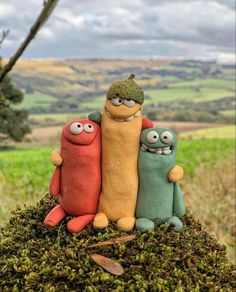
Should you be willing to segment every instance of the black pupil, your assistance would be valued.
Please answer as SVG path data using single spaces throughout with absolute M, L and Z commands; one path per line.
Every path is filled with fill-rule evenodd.
M 93 126 L 89 125 L 87 126 L 90 128 Z
M 127 99 L 127 101 L 130 101 L 132 99 Z
M 79 124 L 76 126 L 79 128 L 82 126 Z
M 158 136 L 154 136 L 152 137 L 156 139 L 157 137 Z
M 169 137 L 165 136 L 164 135 L 164 139 L 167 139 Z
M 120 104 L 122 101 L 120 98 L 119 100 Z

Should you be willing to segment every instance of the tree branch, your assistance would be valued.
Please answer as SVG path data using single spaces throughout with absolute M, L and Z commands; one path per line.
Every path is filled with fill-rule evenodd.
M 3 43 L 5 39 L 8 35 L 10 32 L 10 31 L 8 28 L 7 30 L 3 30 L 2 33 L 2 35 L 0 39 L 0 48 Z
M 40 14 L 34 24 L 31 28 L 28 34 L 12 58 L 10 58 L 9 62 L 4 66 L 0 72 L 0 83 L 2 82 L 4 78 L 12 69 L 17 61 L 23 53 L 29 44 L 36 35 L 37 33 L 47 20 L 50 16 L 55 8 L 59 0 L 46 0 L 48 1 L 44 1 L 44 6 Z

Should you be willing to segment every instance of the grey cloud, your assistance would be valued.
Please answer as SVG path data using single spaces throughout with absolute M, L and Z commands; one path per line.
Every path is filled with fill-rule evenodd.
M 235 1 L 227 0 L 191 0 L 187 1 L 181 0 L 121 0 L 117 1 L 105 0 L 61 0 L 53 15 L 44 28 L 27 50 L 23 57 L 48 57 L 52 58 L 87 57 L 138 57 L 167 56 L 191 56 L 195 57 L 208 56 L 224 53 L 234 53 L 234 41 L 235 23 L 233 7 Z M 4 56 L 9 57 L 19 45 L 20 41 L 26 34 L 41 9 L 43 1 L 35 0 L 8 0 L 8 4 L 13 6 L 19 13 L 0 21 L 0 28 L 11 28 L 9 39 L 11 43 L 2 46 L 0 53 Z M 1 4 L 5 0 L 0 0 Z

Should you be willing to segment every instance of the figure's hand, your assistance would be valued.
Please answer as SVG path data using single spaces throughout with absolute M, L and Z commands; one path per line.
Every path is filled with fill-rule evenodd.
M 177 165 L 176 165 L 169 171 L 168 176 L 169 181 L 174 183 L 180 180 L 180 178 L 181 180 L 184 174 L 184 172 L 182 168 L 183 167 L 181 167 Z
M 150 119 L 146 118 L 143 118 L 142 123 L 142 129 L 151 128 L 153 127 L 153 123 Z
M 51 162 L 56 166 L 60 166 L 62 163 L 62 157 L 60 153 L 59 149 L 56 149 L 52 151 L 51 156 Z
M 94 112 L 88 115 L 89 120 L 97 123 L 100 125 L 101 123 L 102 118 L 102 114 L 99 112 Z

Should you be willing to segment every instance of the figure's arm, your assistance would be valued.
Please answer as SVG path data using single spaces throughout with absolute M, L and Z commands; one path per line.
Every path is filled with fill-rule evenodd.
M 169 181 L 174 183 L 178 181 L 183 178 L 184 173 L 183 168 L 177 165 L 176 165 L 169 171 L 168 176 Z
M 150 119 L 146 118 L 143 118 L 142 123 L 142 129 L 151 128 L 153 127 L 153 123 Z
M 88 115 L 89 120 L 95 122 L 99 124 L 101 124 L 102 116 L 103 115 L 99 112 L 94 112 Z
M 176 182 L 174 185 L 174 213 L 177 217 L 181 218 L 185 213 L 185 207 L 183 194 L 181 190 L 179 185 Z
M 51 154 L 51 162 L 56 166 L 60 166 L 62 164 L 63 160 L 61 154 L 60 155 L 60 150 L 58 149 L 54 149 Z
M 50 195 L 54 197 L 59 195 L 60 193 L 60 174 L 61 170 L 60 166 L 57 166 L 51 178 L 49 187 L 49 191 Z

